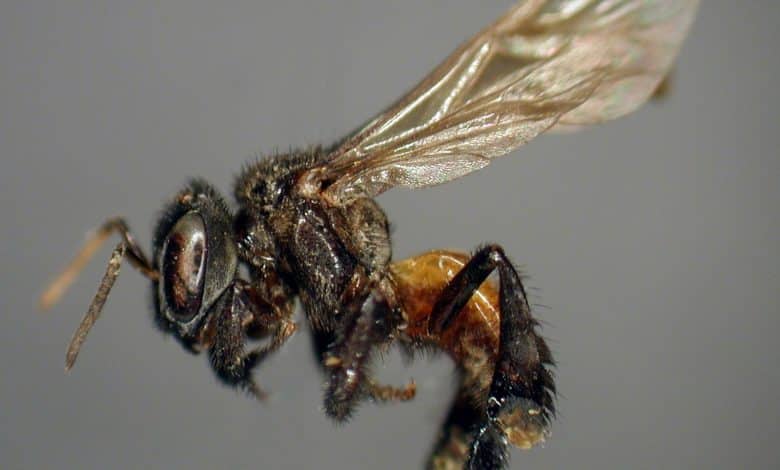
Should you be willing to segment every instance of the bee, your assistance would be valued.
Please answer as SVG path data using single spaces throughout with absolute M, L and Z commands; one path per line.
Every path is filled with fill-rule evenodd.
M 697 0 L 526 0 L 512 6 L 507 13 L 458 48 L 403 97 L 351 135 L 330 147 L 314 147 L 266 157 L 245 166 L 236 179 L 232 206 L 206 180 L 191 180 L 165 207 L 154 234 L 152 256 L 147 256 L 122 218 L 110 218 L 95 231 L 72 262 L 41 296 L 43 308 L 55 303 L 101 244 L 113 234 L 120 236 L 98 290 L 67 350 L 66 369 L 71 369 L 88 332 L 102 310 L 124 259 L 152 282 L 156 325 L 177 339 L 187 351 L 208 353 L 211 367 L 220 381 L 263 399 L 265 395 L 251 372 L 295 334 L 294 299 L 300 299 L 326 381 L 324 411 L 336 421 L 345 421 L 362 401 L 404 401 L 415 397 L 415 383 L 394 387 L 377 382 L 367 369 L 373 355 L 395 345 L 410 353 L 423 348 L 441 350 L 452 358 L 460 371 L 459 390 L 427 462 L 430 468 L 505 469 L 509 444 L 528 449 L 546 438 L 555 410 L 554 360 L 530 308 L 522 277 L 501 247 L 490 243 L 470 253 L 438 249 L 394 262 L 386 215 L 373 198 L 394 187 L 420 188 L 445 183 L 475 171 L 543 133 L 570 130 L 622 117 L 650 99 L 669 73 L 697 9 Z M 248 347 L 248 342 L 263 339 L 262 346 Z

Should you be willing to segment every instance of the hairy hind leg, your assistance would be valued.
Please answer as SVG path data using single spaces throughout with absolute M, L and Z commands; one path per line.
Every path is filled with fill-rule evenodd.
M 549 349 L 537 331 L 538 323 L 531 315 L 524 288 L 519 275 L 498 245 L 489 245 L 480 249 L 443 289 L 431 312 L 429 327 L 433 335 L 437 336 L 456 323 L 463 308 L 478 288 L 494 270 L 498 270 L 500 317 L 499 348 L 495 366 L 484 404 L 470 404 L 461 398 L 467 391 L 460 390 L 458 399 L 445 424 L 444 438 L 467 427 L 471 436 L 466 467 L 473 469 L 500 469 L 506 467 L 506 447 L 508 441 L 519 447 L 530 447 L 543 439 L 550 419 L 554 413 L 554 397 L 555 389 L 552 375 L 547 368 L 554 364 Z M 435 462 L 438 452 L 445 452 L 438 446 L 430 462 Z

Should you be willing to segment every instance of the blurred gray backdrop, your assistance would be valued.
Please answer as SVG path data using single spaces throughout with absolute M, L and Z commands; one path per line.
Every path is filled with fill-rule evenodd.
M 348 426 L 335 426 L 321 414 L 322 379 L 312 361 L 307 334 L 299 334 L 256 375 L 273 396 L 264 406 L 217 384 L 203 357 L 192 357 L 153 328 L 147 282 L 127 266 L 71 375 L 62 374 L 64 349 L 95 289 L 111 249 L 105 248 L 53 312 L 37 313 L 34 300 L 45 282 L 70 258 L 88 230 L 110 215 L 124 214 L 146 247 L 161 204 L 189 177 L 203 175 L 227 193 L 243 162 L 254 155 L 336 139 L 394 100 L 458 44 L 500 14 L 511 2 L 437 1 L 110 1 L 5 0 L 0 6 L 0 264 L 0 468 L 258 468 L 419 469 L 450 402 L 453 379 L 451 363 L 443 357 L 405 367 L 396 355 L 376 367 L 383 380 L 400 383 L 413 376 L 420 388 L 415 402 L 390 406 L 363 405 Z M 473 176 L 427 191 L 392 191 L 379 198 L 393 223 L 397 259 L 436 247 L 470 249 L 484 241 L 499 241 L 529 275 L 535 301 L 559 363 L 560 415 L 544 448 L 512 452 L 512 468 L 777 468 L 779 457 L 779 236 L 778 28 L 780 9 L 776 1 L 705 0 L 677 68 L 672 97 L 621 120 L 573 135 L 543 137 Z

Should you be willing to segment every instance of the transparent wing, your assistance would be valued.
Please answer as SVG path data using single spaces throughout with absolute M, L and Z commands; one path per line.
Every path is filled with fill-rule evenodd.
M 345 141 L 329 155 L 324 165 L 307 175 L 330 201 L 341 205 L 360 196 L 375 196 L 394 186 L 421 187 L 443 183 L 484 167 L 494 158 L 505 154 L 550 129 L 567 130 L 620 117 L 636 109 L 648 99 L 667 74 L 691 23 L 698 4 L 698 0 L 526 0 L 517 4 L 501 18 L 459 48 L 400 100 Z

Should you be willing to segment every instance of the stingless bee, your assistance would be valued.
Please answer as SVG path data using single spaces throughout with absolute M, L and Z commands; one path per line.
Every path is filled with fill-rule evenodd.
M 372 198 L 396 186 L 419 188 L 447 182 L 473 172 L 546 131 L 568 130 L 624 116 L 646 102 L 668 74 L 694 16 L 697 0 L 527 0 L 514 5 L 505 15 L 464 44 L 402 98 L 352 135 L 329 148 L 311 148 L 268 157 L 245 166 L 235 182 L 233 208 L 205 180 L 190 181 L 165 208 L 154 233 L 152 258 L 147 257 L 122 218 L 109 219 L 91 237 L 73 261 L 42 295 L 42 307 L 54 304 L 96 250 L 113 232 L 121 235 L 98 291 L 68 348 L 65 368 L 71 369 L 86 336 L 99 315 L 125 258 L 153 283 L 156 324 L 192 352 L 206 351 L 219 380 L 262 398 L 265 394 L 252 378 L 252 370 L 295 334 L 294 298 L 301 300 L 327 380 L 324 409 L 336 421 L 345 420 L 361 400 L 410 400 L 415 394 L 414 382 L 400 388 L 377 383 L 366 368 L 374 352 L 396 345 L 410 352 L 422 347 L 440 349 L 452 357 L 460 372 L 459 390 L 427 464 L 432 468 L 505 468 L 508 444 L 528 448 L 545 439 L 554 410 L 553 358 L 531 313 L 521 277 L 499 245 L 485 245 L 471 254 L 440 250 L 393 262 L 386 215 Z M 265 338 L 267 343 L 250 350 L 245 342 Z

